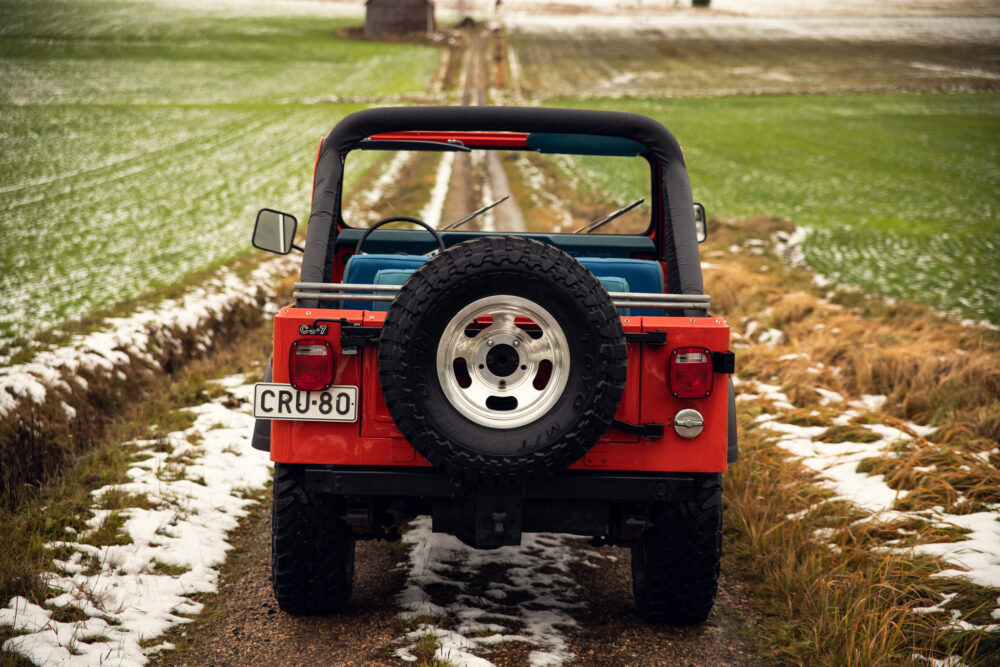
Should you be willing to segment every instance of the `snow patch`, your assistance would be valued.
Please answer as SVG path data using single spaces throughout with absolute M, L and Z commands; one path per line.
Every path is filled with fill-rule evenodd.
M 173 331 L 181 333 L 200 332 L 196 346 L 206 350 L 214 338 L 215 328 L 212 323 L 224 313 L 242 305 L 257 303 L 258 290 L 271 291 L 276 282 L 290 273 L 298 259 L 287 256 L 262 263 L 246 280 L 227 269 L 220 270 L 213 278 L 177 299 L 166 299 L 155 307 L 140 310 L 127 317 L 105 319 L 105 329 L 85 335 L 76 336 L 65 346 L 37 353 L 30 362 L 0 368 L 0 418 L 8 416 L 23 399 L 41 405 L 51 390 L 71 392 L 70 379 L 85 391 L 88 385 L 78 373 L 89 372 L 111 376 L 136 359 L 154 363 L 154 350 L 158 347 L 168 348 L 180 344 Z M 74 419 L 76 414 L 64 409 L 68 420 Z
M 247 491 L 265 488 L 272 466 L 266 454 L 252 449 L 249 442 L 253 424 L 250 407 L 254 388 L 240 376 L 223 380 L 228 395 L 189 409 L 196 416 L 193 426 L 160 439 L 124 443 L 142 457 L 127 472 L 128 482 L 92 491 L 95 502 L 111 491 L 146 497 L 148 508 L 132 507 L 119 511 L 126 518 L 121 530 L 132 542 L 97 547 L 85 542 L 88 534 L 99 527 L 111 512 L 94 505 L 87 530 L 73 536 L 77 541 L 54 541 L 46 547 L 69 552 L 65 559 L 56 561 L 59 571 L 42 575 L 50 588 L 59 593 L 40 607 L 21 597 L 12 598 L 0 612 L 0 624 L 23 634 L 7 640 L 1 647 L 37 663 L 87 667 L 95 665 L 144 666 L 149 654 L 171 647 L 166 642 L 146 649 L 141 646 L 200 612 L 202 605 L 189 599 L 192 594 L 216 592 L 220 568 L 230 547 L 225 534 L 236 527 L 254 501 L 247 497 Z M 74 606 L 89 618 L 80 621 L 60 622 L 51 618 L 55 609 Z M 183 455 L 184 464 L 170 461 Z
M 537 646 L 528 656 L 531 666 L 560 665 L 574 658 L 562 629 L 579 625 L 568 612 L 585 604 L 576 598 L 577 585 L 571 576 L 571 567 L 578 559 L 572 544 L 573 536 L 547 533 L 524 534 L 521 546 L 486 551 L 473 549 L 452 536 L 433 532 L 430 517 L 422 516 L 413 521 L 403 540 L 411 545 L 408 580 L 399 598 L 403 619 L 416 620 L 426 617 L 454 616 L 459 622 L 453 631 L 425 623 L 403 637 L 410 645 L 396 650 L 396 655 L 407 662 L 417 660 L 410 650 L 420 637 L 432 633 L 441 644 L 434 658 L 457 665 L 475 667 L 492 664 L 472 652 L 500 642 L 519 641 Z M 504 574 L 493 578 L 482 595 L 471 593 L 465 575 L 484 569 L 494 572 L 503 568 Z M 443 588 L 454 591 L 447 602 L 435 603 L 429 591 Z M 505 619 L 524 628 L 514 632 L 504 623 Z M 518 604 L 504 605 L 504 601 L 515 596 Z M 493 633 L 486 636 L 468 636 L 487 633 Z

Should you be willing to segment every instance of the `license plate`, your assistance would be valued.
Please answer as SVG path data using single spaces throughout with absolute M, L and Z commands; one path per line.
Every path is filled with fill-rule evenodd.
M 253 414 L 256 418 L 291 420 L 355 422 L 357 418 L 358 390 L 357 386 L 334 386 L 322 391 L 300 391 L 287 384 L 265 383 L 256 383 Z

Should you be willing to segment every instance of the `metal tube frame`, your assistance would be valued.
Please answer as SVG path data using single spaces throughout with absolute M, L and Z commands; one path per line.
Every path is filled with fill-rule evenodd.
M 298 282 L 294 284 L 293 297 L 297 299 L 314 299 L 320 301 L 347 301 L 392 302 L 401 286 L 391 285 Z M 710 295 L 690 295 L 622 292 L 609 292 L 615 306 L 621 308 L 654 308 L 708 310 L 710 305 Z

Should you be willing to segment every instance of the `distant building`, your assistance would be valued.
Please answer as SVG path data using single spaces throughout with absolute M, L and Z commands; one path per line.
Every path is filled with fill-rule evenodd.
M 434 15 L 434 3 L 429 0 L 366 0 L 365 36 L 402 35 L 410 33 L 425 33 L 435 31 L 436 27 Z

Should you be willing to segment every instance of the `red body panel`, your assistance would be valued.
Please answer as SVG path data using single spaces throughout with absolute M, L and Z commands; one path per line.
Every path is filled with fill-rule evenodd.
M 580 470 L 690 472 L 720 472 L 726 469 L 726 443 L 728 420 L 728 375 L 715 372 L 713 393 L 706 399 L 676 400 L 670 393 L 667 374 L 670 351 L 676 347 L 699 346 L 715 351 L 729 350 L 729 326 L 722 320 L 709 317 L 689 318 L 667 317 L 621 317 L 625 332 L 666 331 L 666 346 L 628 343 L 628 374 L 625 391 L 616 418 L 631 424 L 664 423 L 664 438 L 652 439 L 610 429 L 593 449 L 569 469 Z M 357 356 L 344 356 L 340 347 L 341 323 L 329 321 L 343 318 L 352 323 L 379 328 L 387 313 L 353 310 L 310 309 L 283 307 L 275 318 L 274 339 L 273 382 L 287 384 L 289 349 L 294 340 L 302 337 L 298 327 L 321 319 L 330 326 L 326 336 L 308 336 L 330 340 L 336 355 L 334 384 L 359 386 L 359 421 L 350 423 L 271 420 L 271 459 L 278 462 L 370 466 L 430 466 L 398 433 L 384 402 L 378 378 L 376 350 L 364 347 Z M 683 408 L 696 408 L 705 418 L 704 431 L 692 440 L 678 437 L 672 426 L 673 416 Z

